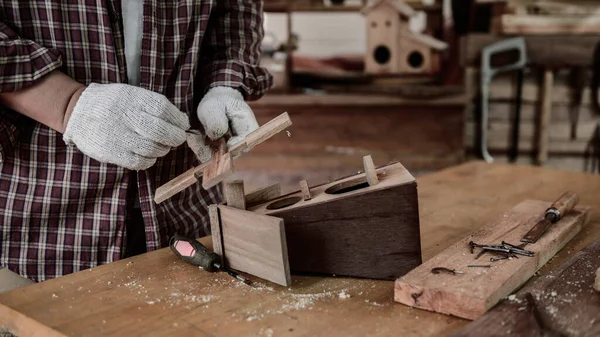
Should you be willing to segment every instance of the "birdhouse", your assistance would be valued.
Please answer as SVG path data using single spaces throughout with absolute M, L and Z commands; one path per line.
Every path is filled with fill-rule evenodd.
M 399 0 L 374 0 L 361 11 L 366 18 L 367 34 L 367 52 L 365 56 L 365 72 L 374 74 L 431 75 L 439 72 L 441 52 L 447 48 L 447 44 L 430 36 L 414 32 L 409 29 L 409 20 L 417 14 L 409 5 Z

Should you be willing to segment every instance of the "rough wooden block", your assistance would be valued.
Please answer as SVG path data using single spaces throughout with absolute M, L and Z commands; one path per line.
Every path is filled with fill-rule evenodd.
M 413 176 L 399 162 L 377 169 L 380 183 L 370 187 L 363 173 L 311 188 L 312 199 L 304 201 L 302 191 L 289 194 L 248 209 L 255 213 L 279 217 L 284 219 L 290 265 L 292 272 L 309 272 L 392 280 L 404 274 L 421 263 L 421 258 L 417 185 Z
M 312 198 L 311 195 L 309 186 L 307 181 L 306 180 L 302 180 L 300 183 L 300 187 L 302 192 L 303 198 L 303 200 L 309 200 Z
M 503 241 L 516 245 L 520 244 L 520 239 L 541 219 L 544 212 L 552 203 L 538 200 L 525 200 L 489 224 L 469 235 L 397 280 L 395 286 L 395 301 L 414 307 L 469 319 L 477 319 L 503 298 L 522 285 L 580 231 L 586 221 L 589 208 L 577 207 L 549 229 L 535 244 L 529 244 L 525 248 L 536 253 L 533 257 L 522 256 L 517 259 L 490 262 L 490 253 L 475 260 L 476 255 L 470 253 L 470 241 L 481 244 L 499 244 Z M 463 271 L 465 274 L 457 275 L 443 273 L 433 274 L 431 270 L 438 267 Z M 492 264 L 492 269 L 467 268 L 471 264 Z
M 377 173 L 375 167 L 372 157 L 370 155 L 363 157 L 363 161 L 364 169 L 367 181 L 370 186 L 378 185 L 379 181 L 377 177 Z
M 284 286 L 291 286 L 291 279 L 286 241 L 286 236 L 283 219 L 275 217 L 262 215 L 222 205 L 218 205 L 218 220 L 211 215 L 211 227 L 213 231 L 213 244 L 215 252 L 223 257 L 225 265 L 233 269 L 241 271 Z
M 244 189 L 244 184 L 243 180 L 237 180 L 227 184 L 225 190 L 225 198 L 228 206 L 244 210 L 246 209 L 246 203 Z

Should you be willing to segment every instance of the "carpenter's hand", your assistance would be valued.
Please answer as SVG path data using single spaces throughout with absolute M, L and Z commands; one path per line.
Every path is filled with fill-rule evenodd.
M 245 101 L 242 95 L 238 90 L 227 87 L 216 87 L 209 90 L 198 106 L 197 114 L 199 119 L 203 126 L 208 137 L 214 140 L 223 137 L 227 132 L 231 125 L 232 136 L 228 143 L 229 147 L 241 141 L 250 133 L 258 128 L 258 124 L 254 115 L 251 109 Z
M 190 127 L 188 116 L 175 107 L 165 96 L 151 91 L 130 85 L 117 83 L 111 84 L 100 84 L 92 83 L 83 92 L 75 104 L 68 120 L 63 138 L 66 143 L 76 145 L 79 150 L 90 157 L 102 162 L 112 163 L 131 170 L 144 170 L 154 165 L 158 157 L 164 156 L 174 147 L 182 145 L 186 140 L 186 132 Z

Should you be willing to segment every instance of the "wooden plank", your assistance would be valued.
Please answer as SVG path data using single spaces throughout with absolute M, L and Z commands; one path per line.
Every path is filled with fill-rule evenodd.
M 222 265 L 224 262 L 224 257 L 223 242 L 221 225 L 219 211 L 218 206 L 213 204 L 208 206 L 211 233 L 212 249 L 216 254 L 220 256 L 220 261 Z
M 249 193 L 245 197 L 247 207 L 251 207 L 265 202 L 276 198 L 281 196 L 281 189 L 280 184 L 276 183 L 271 185 L 261 188 Z
M 218 146 L 214 149 L 211 160 L 206 168 L 203 170 L 202 185 L 205 190 L 213 187 L 229 177 L 234 173 L 234 169 L 232 157 L 227 151 L 227 143 L 225 139 L 221 138 L 218 142 Z
M 291 281 L 286 242 L 286 236 L 283 219 L 271 216 L 259 215 L 254 213 L 220 205 L 219 210 L 222 234 L 225 265 L 231 268 L 248 273 L 283 286 L 291 286 Z
M 465 326 L 469 321 L 408 307 L 394 302 L 392 294 L 393 282 L 353 278 L 294 275 L 290 288 L 264 282 L 252 276 L 248 277 L 256 283 L 254 288 L 248 287 L 222 272 L 210 273 L 181 261 L 168 247 L 55 279 L 0 295 L 0 303 L 68 336 L 194 336 L 199 334 L 223 336 L 269 335 L 272 329 L 273 336 L 364 336 L 383 337 L 392 335 L 410 337 L 445 336 Z M 483 162 L 473 162 L 417 178 L 423 260 L 428 260 L 458 240 L 489 222 L 520 201 L 529 198 L 546 200 L 572 187 L 581 195 L 581 204 L 600 208 L 600 176 L 524 165 L 490 164 Z M 539 271 L 541 279 L 555 267 L 590 243 L 600 238 L 600 212 L 590 212 L 590 224 Z M 24 337 L 36 331 L 28 325 L 22 325 Z M 294 188 L 302 177 L 295 177 Z
M 548 130 L 549 128 L 552 105 L 552 95 L 551 95 L 553 83 L 553 71 L 546 69 L 543 74 L 542 83 L 542 89 L 540 92 L 540 109 L 538 129 L 538 152 L 536 158 L 538 165 L 542 165 L 548 160 L 549 142 L 549 134 Z
M 31 318 L 5 305 L 0 302 L 0 335 L 8 337 L 12 336 L 4 333 L 3 328 L 16 335 L 16 336 L 39 337 L 65 337 L 67 336 Z
M 309 185 L 308 184 L 307 180 L 303 180 L 301 181 L 300 182 L 300 188 L 302 193 L 303 199 L 304 201 L 309 200 L 312 198 Z
M 228 206 L 239 209 L 246 210 L 246 203 L 244 189 L 244 184 L 243 180 L 237 180 L 227 184 L 225 190 L 225 199 Z
M 198 180 L 198 176 L 201 176 L 203 171 L 208 165 L 208 162 L 190 169 L 167 183 L 161 186 L 156 190 L 154 200 L 157 204 L 161 203 L 167 200 L 178 193 L 191 186 L 195 184 Z
M 292 124 L 291 120 L 287 112 L 285 112 L 270 121 L 262 126 L 258 129 L 248 135 L 245 140 L 247 147 L 251 149 L 265 141 L 275 135 L 291 126 Z
M 531 35 L 535 34 L 558 35 L 565 35 L 600 34 L 600 16 L 577 17 L 540 15 L 520 15 L 506 14 L 501 16 L 500 30 L 504 34 L 524 34 Z
M 556 66 L 575 66 L 592 67 L 592 52 L 597 44 L 600 40 L 600 35 L 573 36 L 571 35 L 553 35 L 551 36 L 539 35 L 537 36 L 524 36 L 526 41 L 527 55 L 529 64 L 547 66 L 551 67 Z M 508 36 L 484 34 L 469 34 L 461 39 L 461 65 L 479 67 L 481 63 L 481 52 L 484 47 L 491 44 L 508 38 Z
M 495 336 L 516 335 L 524 337 L 545 336 L 563 336 L 600 336 L 600 322 L 597 317 L 600 312 L 600 302 L 593 288 L 596 268 L 600 267 L 600 239 L 571 257 L 547 275 L 540 278 L 530 285 L 522 289 L 513 297 L 504 300 L 485 315 L 452 335 L 454 337 L 480 336 L 484 334 L 488 336 Z
M 586 222 L 589 207 L 579 207 L 568 214 L 535 243 L 527 246 L 527 250 L 535 252 L 535 256 L 495 262 L 488 261 L 490 255 L 484 255 L 478 262 L 470 252 L 469 245 L 470 240 L 482 244 L 498 244 L 503 241 L 520 245 L 520 240 L 540 218 L 553 201 L 525 200 L 486 226 L 465 237 L 441 253 L 397 280 L 395 284 L 395 301 L 414 307 L 473 320 L 481 316 L 503 298 L 522 285 L 580 231 Z M 432 269 L 438 267 L 464 271 L 463 275 L 441 274 L 433 274 Z M 488 269 L 471 269 L 466 266 L 473 264 L 480 264 L 484 262 L 493 265 Z
M 248 209 L 255 213 L 275 216 L 284 219 L 290 265 L 291 271 L 318 273 L 392 280 L 404 274 L 421 263 L 420 248 L 419 213 L 415 178 L 399 162 L 377 168 L 380 183 L 372 186 L 368 185 L 364 174 L 354 174 L 342 179 L 311 187 L 311 200 L 303 200 L 301 191 L 294 192 L 260 205 Z

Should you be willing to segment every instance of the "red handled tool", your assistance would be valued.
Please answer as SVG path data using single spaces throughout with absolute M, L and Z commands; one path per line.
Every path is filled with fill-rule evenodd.
M 171 250 L 184 261 L 194 265 L 202 267 L 205 270 L 209 272 L 214 272 L 218 270 L 224 271 L 233 277 L 251 286 L 252 282 L 228 268 L 221 265 L 219 255 L 213 252 L 209 252 L 207 248 L 199 242 L 176 234 L 176 235 L 171 238 L 170 245 Z

